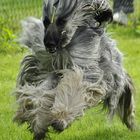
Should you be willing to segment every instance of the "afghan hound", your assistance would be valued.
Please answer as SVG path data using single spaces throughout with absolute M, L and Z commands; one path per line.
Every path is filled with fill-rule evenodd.
M 27 122 L 31 131 L 34 135 L 34 140 L 40 140 L 45 138 L 46 133 L 48 134 L 50 127 L 60 132 L 69 127 L 73 121 L 84 115 L 85 110 L 96 106 L 101 102 L 103 102 L 103 106 L 107 107 L 110 118 L 114 117 L 114 114 L 118 114 L 122 121 L 129 129 L 134 130 L 134 116 L 133 89 L 133 85 L 130 77 L 122 66 L 122 55 L 116 46 L 115 41 L 110 38 L 106 32 L 106 25 L 112 21 L 112 11 L 107 0 L 45 0 L 43 6 L 43 14 L 42 19 L 38 19 L 31 17 L 24 21 L 23 22 L 23 31 L 20 40 L 21 43 L 28 47 L 32 52 L 24 58 L 21 64 L 21 68 L 17 80 L 17 84 L 15 92 L 18 108 L 14 120 L 20 124 Z

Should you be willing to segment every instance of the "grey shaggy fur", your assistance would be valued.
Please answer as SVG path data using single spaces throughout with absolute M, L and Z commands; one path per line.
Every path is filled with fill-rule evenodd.
M 110 22 L 112 18 L 112 12 L 107 1 L 105 0 L 61 0 L 49 0 L 44 2 L 44 7 L 42 20 L 31 17 L 24 21 L 23 22 L 23 32 L 20 41 L 31 50 L 31 55 L 27 55 L 23 60 L 21 64 L 21 69 L 17 80 L 17 84 L 15 92 L 17 102 L 19 106 L 15 116 L 14 120 L 21 124 L 25 122 L 29 124 L 31 130 L 34 134 L 34 139 L 39 140 L 44 139 L 45 135 L 51 125 L 56 131 L 62 131 L 66 128 L 76 119 L 84 115 L 84 111 L 89 108 L 98 105 L 99 102 L 104 102 L 104 106 L 108 108 L 110 118 L 112 118 L 116 112 L 119 115 L 123 123 L 125 123 L 128 128 L 132 130 L 134 129 L 134 107 L 132 91 L 133 91 L 133 86 L 130 78 L 122 66 L 122 55 L 116 47 L 115 43 L 105 32 L 106 23 Z M 50 49 L 56 52 L 50 53 L 49 49 Z M 55 40 L 59 40 L 57 44 Z M 65 37 L 63 39 L 63 32 Z

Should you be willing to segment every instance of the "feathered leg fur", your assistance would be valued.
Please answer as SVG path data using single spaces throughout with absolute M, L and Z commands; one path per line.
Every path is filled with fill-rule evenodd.
M 126 86 L 125 84 L 124 90 L 119 100 L 118 107 L 118 113 L 122 121 L 130 130 L 134 130 L 135 128 L 134 119 L 135 109 L 134 111 L 133 91 L 133 85 L 131 80 L 129 76 L 130 75 L 126 75 L 126 80 L 127 78 Z

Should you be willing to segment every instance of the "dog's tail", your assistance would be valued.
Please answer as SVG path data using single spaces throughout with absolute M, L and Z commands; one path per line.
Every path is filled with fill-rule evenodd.
M 118 114 L 123 123 L 131 130 L 134 130 L 135 128 L 134 118 L 135 114 L 134 104 L 133 95 L 134 87 L 131 79 L 129 75 L 127 73 L 126 76 L 126 83 L 124 87 L 124 90 L 119 100 L 118 107 Z

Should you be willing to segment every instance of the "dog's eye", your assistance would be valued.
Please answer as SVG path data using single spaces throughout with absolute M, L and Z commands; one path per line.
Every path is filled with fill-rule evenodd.
M 64 35 L 62 36 L 66 35 L 66 31 L 62 31 L 61 35 Z
M 48 17 L 46 15 L 44 19 L 43 18 L 43 23 L 45 28 L 49 28 L 48 27 L 50 23 L 50 21 Z
M 56 25 L 59 26 L 64 26 L 66 22 L 64 19 L 58 18 L 56 21 Z

